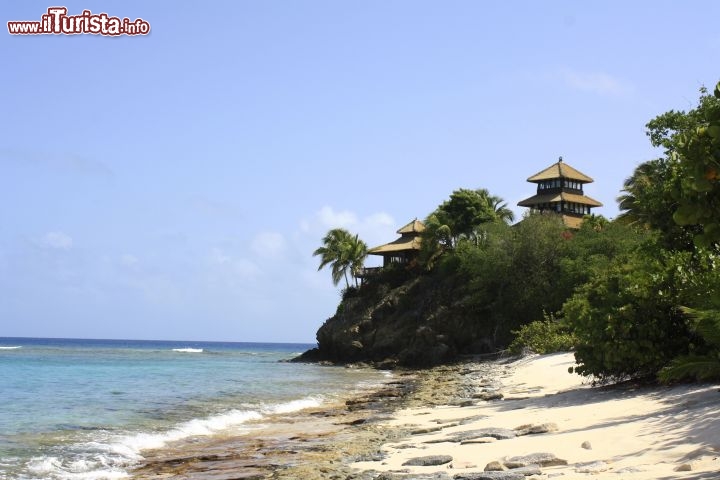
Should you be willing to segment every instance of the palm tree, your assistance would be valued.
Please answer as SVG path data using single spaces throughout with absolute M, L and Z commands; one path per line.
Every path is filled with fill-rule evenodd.
M 665 209 L 665 205 L 660 202 L 666 184 L 669 177 L 668 163 L 663 159 L 658 159 L 645 162 L 639 165 L 630 177 L 625 180 L 622 193 L 617 199 L 621 213 L 616 217 L 619 221 L 629 224 L 633 224 L 648 228 L 655 228 L 659 226 L 655 224 L 658 216 L 658 210 Z M 668 212 L 667 217 L 673 212 Z
M 662 158 L 645 162 L 636 167 L 635 171 L 624 183 L 623 192 L 618 198 L 620 213 L 617 217 L 618 222 L 636 226 L 649 230 L 656 230 L 660 232 L 661 242 L 665 248 L 675 250 L 693 250 L 693 236 L 700 231 L 698 225 L 681 226 L 676 223 L 673 216 L 678 207 L 678 197 L 681 186 L 681 178 L 677 171 L 677 162 Z
M 495 219 L 502 222 L 509 224 L 514 221 L 515 217 L 513 211 L 507 208 L 507 203 L 500 197 L 493 195 L 488 194 L 487 198 L 488 204 L 490 208 L 494 213 Z
M 340 228 L 336 228 L 329 231 L 322 239 L 323 245 L 313 252 L 313 256 L 320 256 L 321 260 L 318 271 L 330 264 L 333 283 L 336 286 L 344 276 L 347 284 L 348 282 L 346 272 L 347 268 L 344 264 L 344 245 L 351 234 L 345 230 Z
M 313 256 L 320 256 L 321 260 L 318 271 L 330 264 L 333 283 L 337 285 L 344 276 L 346 283 L 346 287 L 349 287 L 348 269 L 355 280 L 357 286 L 357 279 L 366 256 L 368 248 L 366 244 L 355 235 L 350 234 L 347 230 L 341 228 L 337 228 L 329 231 L 322 240 L 323 245 L 313 252 Z
M 591 228 L 597 232 L 604 230 L 611 222 L 602 215 L 591 214 L 583 215 L 583 224 L 581 225 Z
M 366 243 L 358 238 L 357 233 L 353 238 L 352 236 L 346 245 L 346 260 L 349 264 L 349 267 L 351 274 L 354 278 L 356 287 L 358 286 L 358 281 L 359 275 L 363 267 L 364 261 L 367 256 L 368 251 L 368 247 Z

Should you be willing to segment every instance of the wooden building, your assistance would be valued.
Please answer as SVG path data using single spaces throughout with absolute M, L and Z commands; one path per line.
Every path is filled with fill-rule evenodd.
M 421 238 L 421 234 L 425 229 L 425 225 L 420 221 L 416 219 L 396 231 L 401 235 L 398 239 L 392 242 L 372 248 L 367 253 L 371 255 L 378 255 L 383 257 L 383 267 L 387 266 L 391 264 L 407 264 L 418 256 L 420 250 Z
M 590 214 L 592 208 L 602 206 L 602 203 L 585 195 L 583 191 L 583 184 L 592 183 L 593 179 L 565 163 L 560 156 L 559 161 L 527 179 L 528 182 L 537 183 L 537 194 L 519 202 L 518 206 L 527 207 L 539 211 L 551 211 L 560 214 L 566 226 L 572 228 L 579 228 L 583 217 Z

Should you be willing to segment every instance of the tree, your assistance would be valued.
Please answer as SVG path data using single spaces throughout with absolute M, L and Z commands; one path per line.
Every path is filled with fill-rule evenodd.
M 446 250 L 455 248 L 460 239 L 470 239 L 477 243 L 484 235 L 483 226 L 491 223 L 498 222 L 508 224 L 514 220 L 514 215 L 502 198 L 490 194 L 487 189 L 458 189 L 451 194 L 449 199 L 444 202 L 432 213 L 425 220 L 426 229 L 423 236 L 421 260 L 427 267 L 431 268 L 441 253 Z
M 367 256 L 368 251 L 368 247 L 366 243 L 358 238 L 357 234 L 349 239 L 346 245 L 346 260 L 348 263 L 350 272 L 355 281 L 355 286 L 358 286 L 359 275 L 363 267 L 364 261 Z
M 686 112 L 672 110 L 656 117 L 646 125 L 652 146 L 664 148 L 664 157 L 646 162 L 638 166 L 632 176 L 626 180 L 622 195 L 618 198 L 621 214 L 618 219 L 625 222 L 660 231 L 664 248 L 693 251 L 695 244 L 706 247 L 720 243 L 720 83 L 712 96 L 702 87 L 698 107 Z
M 698 246 L 707 247 L 720 244 L 720 81 L 716 87 L 713 95 L 708 95 L 706 90 L 702 90 L 699 105 L 692 113 L 696 124 L 676 133 L 673 139 L 675 141 L 674 152 L 681 180 L 678 196 L 678 207 L 672 217 L 679 225 L 691 225 L 696 224 L 702 226 L 702 232 L 695 235 L 695 241 Z
M 368 247 L 357 235 L 353 235 L 346 230 L 341 228 L 337 228 L 329 231 L 322 239 L 323 245 L 313 252 L 313 256 L 320 256 L 321 260 L 318 269 L 319 270 L 330 264 L 333 283 L 337 285 L 344 276 L 346 283 L 346 288 L 350 286 L 348 278 L 348 270 L 354 278 L 357 286 L 357 278 L 367 254 Z
M 605 229 L 609 226 L 610 222 L 608 219 L 601 215 L 592 214 L 588 214 L 583 216 L 583 221 L 581 226 L 585 228 L 589 228 L 597 232 L 599 232 Z
M 577 340 L 575 356 L 578 366 L 574 367 L 575 372 L 584 375 L 593 375 L 602 380 L 632 377 L 652 377 L 675 356 L 687 354 L 690 336 L 685 317 L 678 307 L 686 296 L 690 285 L 695 284 L 696 278 L 694 270 L 687 268 L 690 252 L 669 253 L 653 246 L 645 250 L 641 249 L 628 255 L 621 255 L 608 265 L 594 271 L 590 280 L 578 288 L 575 294 L 563 305 L 562 316 L 569 324 Z
M 700 97 L 697 107 L 687 112 L 670 110 L 647 123 L 647 133 L 653 146 L 664 148 L 665 157 L 641 165 L 627 181 L 625 187 L 626 194 L 620 197 L 620 208 L 627 211 L 622 216 L 632 221 L 640 221 L 652 228 L 658 228 L 662 233 L 666 248 L 693 250 L 692 237 L 698 246 L 706 247 L 720 243 L 720 83 L 711 96 L 704 87 L 700 89 Z
M 679 188 L 680 178 L 678 174 L 677 162 L 668 158 L 660 158 L 642 163 L 638 166 L 630 177 L 625 180 L 622 194 L 618 198 L 620 214 L 617 218 L 618 222 L 648 230 L 657 230 L 660 234 L 660 239 L 664 248 L 672 250 L 690 250 L 694 248 L 692 240 L 694 234 L 697 229 L 691 226 L 680 226 L 673 220 L 673 214 L 679 204 L 672 193 Z
M 720 379 L 720 308 L 701 310 L 686 308 L 682 310 L 693 320 L 693 329 L 709 348 L 700 353 L 692 353 L 675 358 L 671 363 L 659 372 L 660 380 L 667 383 L 675 380 L 692 379 L 703 381 L 707 381 Z
M 451 232 L 454 242 L 462 236 L 468 236 L 479 226 L 485 223 L 500 221 L 507 223 L 511 222 L 514 218 L 513 212 L 507 208 L 507 204 L 499 197 L 490 194 L 487 189 L 478 189 L 474 190 L 460 189 L 453 192 L 448 200 L 439 206 L 437 210 L 438 216 L 445 221 Z

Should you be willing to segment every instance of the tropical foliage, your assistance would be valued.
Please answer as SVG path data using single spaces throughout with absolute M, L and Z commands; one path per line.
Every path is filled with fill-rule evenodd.
M 687 112 L 671 111 L 658 116 L 647 124 L 648 134 L 653 145 L 664 149 L 664 156 L 639 165 L 625 183 L 623 193 L 618 199 L 621 212 L 617 221 L 652 232 L 653 237 L 630 255 L 599 271 L 566 302 L 561 312 L 577 337 L 576 353 L 578 373 L 594 375 L 602 379 L 658 375 L 665 381 L 687 378 L 703 379 L 720 378 L 720 279 L 718 249 L 720 238 L 720 92 L 719 83 L 712 96 L 702 88 L 697 107 Z
M 513 332 L 516 336 L 509 348 L 512 353 L 517 354 L 523 353 L 526 349 L 536 353 L 543 354 L 565 351 L 570 351 L 575 347 L 576 340 L 569 326 L 564 322 L 557 320 L 551 315 L 546 315 L 545 319 L 532 322 L 524 325 L 518 330 Z
M 646 125 L 651 144 L 664 150 L 661 157 L 640 164 L 626 181 L 618 201 L 621 213 L 614 221 L 595 215 L 586 216 L 579 230 L 568 230 L 557 214 L 529 214 L 511 228 L 512 213 L 504 202 L 484 189 L 457 189 L 427 217 L 420 260 L 424 272 L 399 286 L 381 275 L 378 281 L 387 283 L 364 286 L 352 300 L 367 309 L 373 302 L 381 306 L 378 317 L 405 319 L 408 336 L 423 332 L 413 356 L 416 360 L 436 342 L 442 342 L 442 354 L 493 351 L 511 346 L 516 350 L 528 347 L 540 352 L 574 348 L 577 366 L 573 371 L 602 380 L 658 376 L 662 381 L 720 379 L 720 83 L 712 94 L 702 88 L 697 107 L 687 112 L 671 111 L 658 116 Z M 321 256 L 321 268 L 330 264 L 335 284 L 348 275 L 356 276 L 366 250 L 359 240 L 343 230 L 331 230 L 315 254 Z M 394 291 L 392 301 L 383 295 Z
M 696 310 L 689 308 L 682 309 L 691 319 L 693 332 L 698 335 L 706 347 L 676 358 L 659 372 L 659 378 L 665 382 L 687 379 L 706 380 L 720 379 L 720 308 L 701 310 Z
M 514 219 L 514 214 L 500 197 L 493 195 L 486 189 L 458 189 L 451 194 L 449 199 L 441 204 L 425 220 L 426 229 L 423 235 L 423 251 L 421 257 L 425 265 L 432 268 L 439 256 L 445 251 L 455 248 L 461 240 L 468 240 L 478 243 L 483 240 L 485 233 L 485 225 L 492 223 L 501 223 L 510 224 Z
M 348 272 L 354 279 L 356 287 L 358 283 L 358 276 L 363 266 L 363 263 L 367 255 L 368 248 L 366 244 L 355 235 L 342 228 L 337 228 L 329 231 L 322 239 L 323 245 L 313 252 L 313 256 L 320 256 L 320 261 L 319 270 L 329 265 L 331 269 L 332 280 L 335 286 L 344 278 L 347 287 L 349 287 Z

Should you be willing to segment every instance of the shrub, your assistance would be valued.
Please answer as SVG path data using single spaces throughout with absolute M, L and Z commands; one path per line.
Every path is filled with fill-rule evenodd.
M 690 343 L 690 332 L 684 315 L 678 307 L 696 281 L 693 269 L 688 267 L 689 257 L 688 253 L 646 252 L 640 251 L 624 259 L 617 259 L 605 270 L 595 271 L 592 279 L 581 287 L 563 307 L 563 315 L 577 338 L 576 349 L 577 366 L 574 371 L 582 375 L 593 375 L 603 380 L 653 376 L 675 356 L 686 354 Z
M 516 336 L 509 348 L 512 353 L 518 354 L 527 349 L 540 354 L 544 354 L 563 351 L 568 351 L 573 350 L 576 340 L 570 329 L 564 322 L 556 320 L 552 315 L 545 315 L 545 319 L 541 321 L 535 321 L 528 324 L 524 325 L 518 330 L 511 332 Z

